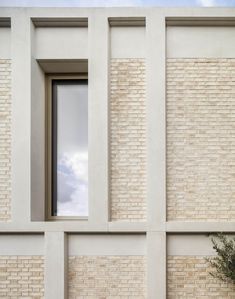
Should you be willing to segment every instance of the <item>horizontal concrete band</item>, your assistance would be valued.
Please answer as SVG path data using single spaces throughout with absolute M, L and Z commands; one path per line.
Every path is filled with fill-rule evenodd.
M 167 27 L 167 57 L 170 58 L 235 58 L 235 27 L 206 27 L 202 26 L 198 27 L 182 26 L 184 27 L 176 26 Z
M 188 234 L 184 235 L 169 235 L 167 238 L 167 254 L 169 255 L 186 256 L 200 256 L 215 255 L 216 253 L 214 249 L 213 251 L 213 246 L 211 240 L 212 236 L 206 235 L 193 235 Z M 234 235 L 229 235 L 230 237 L 234 237 Z
M 31 234 L 23 235 L 9 234 L 11 235 L 1 235 L 0 238 L 0 256 L 3 255 L 44 255 L 44 238 L 43 234 L 38 235 L 40 234 L 35 235 Z
M 59 231 L 69 233 L 92 233 L 90 232 L 99 233 L 145 233 L 148 231 L 162 232 L 164 231 L 168 233 L 198 233 L 221 232 L 221 231 L 230 233 L 234 232 L 235 223 L 234 221 L 228 222 L 209 222 L 193 221 L 189 222 L 177 221 L 172 221 L 166 222 L 166 225 L 160 230 L 153 228 L 149 228 L 146 222 L 134 222 L 130 223 L 126 222 L 109 222 L 108 225 L 104 224 L 95 225 L 86 221 L 55 221 L 57 222 L 33 221 L 35 222 L 27 223 L 17 224 L 17 226 L 13 223 L 0 223 L 0 233 L 12 233 L 16 232 L 29 233 L 43 233 L 46 231 Z
M 10 34 L 11 30 L 10 28 L 0 27 L 0 58 L 3 59 L 10 59 L 11 55 L 11 47 Z
M 88 59 L 88 28 L 83 27 L 79 28 L 35 28 L 35 59 L 52 59 L 73 58 Z
M 146 239 L 145 235 L 72 235 L 74 234 L 68 236 L 68 251 L 70 256 L 77 255 L 81 256 L 86 255 L 94 255 L 98 256 L 113 255 L 146 255 Z
M 125 235 L 105 235 L 101 234 L 95 235 L 94 234 L 86 235 L 70 234 L 68 237 L 68 254 L 71 256 L 96 256 L 131 255 L 135 256 L 142 255 L 146 255 L 146 235 L 133 235 L 129 234 Z M 215 255 L 209 235 L 203 234 L 192 235 L 193 234 L 168 235 L 167 240 L 167 255 L 188 256 L 196 256 Z M 8 235 L 0 235 L 0 255 L 44 255 L 44 236 L 41 234 L 23 234 L 21 235 L 12 234 Z M 229 237 L 235 237 L 232 233 Z
M 95 256 L 118 255 L 132 255 L 136 256 L 142 255 L 146 255 L 146 235 L 133 235 L 129 234 L 125 235 L 105 235 L 101 234 L 97 235 L 92 234 L 86 235 L 70 234 L 66 242 L 68 242 L 69 255 L 87 256 L 91 255 Z M 11 234 L 7 235 L 0 235 L 0 255 L 44 255 L 45 242 L 43 234 Z
M 234 35 L 235 31 L 235 27 L 203 26 L 169 26 L 167 29 L 167 58 L 235 58 L 235 40 Z M 35 28 L 35 58 L 38 59 L 74 59 L 78 58 L 83 59 L 88 59 L 88 28 L 84 27 L 70 28 L 39 28 Z M 145 27 L 111 27 L 110 32 L 111 58 L 145 58 Z M 8 27 L 0 27 L 0 57 L 3 59 L 10 59 L 10 39 L 11 29 Z M 199 46 L 203 44 L 203 47 Z
M 46 59 L 88 59 L 88 28 L 84 27 L 77 27 L 73 28 L 67 27 L 45 27 L 35 28 L 34 37 L 35 59 L 39 60 Z M 110 32 L 110 40 L 111 58 L 145 58 L 145 48 L 146 44 L 145 39 L 145 27 L 111 27 Z M 11 45 L 10 41 L 11 35 L 11 28 L 0 27 L 0 59 L 9 59 L 11 55 Z
M 110 32 L 111 55 L 111 58 L 145 58 L 146 56 L 146 44 L 145 27 L 127 27 L 123 26 L 125 27 L 111 27 Z

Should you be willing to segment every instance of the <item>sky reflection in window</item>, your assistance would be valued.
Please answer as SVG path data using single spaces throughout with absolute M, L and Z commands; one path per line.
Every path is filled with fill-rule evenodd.
M 88 91 L 87 84 L 78 84 L 66 84 L 65 85 L 59 84 L 57 87 L 57 216 L 88 216 Z

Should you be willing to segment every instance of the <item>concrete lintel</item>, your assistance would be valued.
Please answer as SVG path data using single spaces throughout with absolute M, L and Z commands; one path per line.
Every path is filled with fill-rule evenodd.
M 204 26 L 167 26 L 167 58 L 222 58 L 220 59 L 229 58 L 234 58 L 235 47 L 234 38 L 235 30 L 235 26 L 211 26 L 208 25 Z M 213 44 L 213 47 L 210 46 Z
M 67 299 L 67 236 L 62 232 L 46 232 L 45 235 L 45 279 L 44 277 L 45 285 L 45 299 Z
M 40 66 L 44 72 L 44 73 L 49 74 L 54 74 L 52 73 L 59 74 L 64 74 L 64 73 L 68 74 L 72 73 L 87 74 L 88 72 L 88 59 L 38 59 L 37 61 Z
M 4 255 L 7 256 L 12 255 L 19 256 L 24 255 L 22 256 L 31 255 L 38 255 L 43 256 L 44 254 L 44 235 L 42 234 L 14 234 L 10 233 L 12 234 L 1 234 L 0 237 L 0 256 Z
M 214 249 L 208 234 L 196 234 L 198 235 L 192 234 L 171 234 L 167 235 L 167 255 L 175 256 L 203 256 L 214 255 L 217 253 Z
M 144 234 L 90 234 L 68 234 L 68 252 L 70 256 L 77 255 L 81 255 L 79 256 L 88 255 L 106 256 L 111 255 L 141 255 L 146 256 L 146 235 Z
M 110 57 L 113 58 L 145 58 L 146 56 L 146 33 L 145 28 L 143 25 L 142 27 L 138 26 L 137 27 L 125 26 L 124 25 L 120 27 L 111 27 L 110 30 Z
M 84 27 L 66 27 L 50 27 L 46 28 L 42 27 L 37 27 L 35 30 L 35 52 L 34 57 L 41 60 L 56 59 L 62 60 L 67 59 L 88 59 L 88 28 Z

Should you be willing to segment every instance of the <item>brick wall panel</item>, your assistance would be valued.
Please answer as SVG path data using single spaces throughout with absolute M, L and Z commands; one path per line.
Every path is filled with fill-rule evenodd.
M 227 299 L 231 299 L 235 297 L 235 286 L 231 284 L 224 283 L 214 278 L 208 273 L 212 271 L 204 257 L 200 256 L 168 256 L 168 299 L 210 299 L 214 298 Z
M 110 82 L 110 149 L 111 167 L 110 171 L 111 177 L 110 187 L 111 201 L 111 217 L 113 221 L 143 221 L 146 217 L 146 106 L 145 83 L 145 59 L 111 59 Z
M 231 221 L 235 219 L 235 111 L 235 59 L 167 59 L 167 194 L 168 220 L 193 221 Z
M 44 260 L 42 256 L 0 256 L 0 298 L 14 299 L 18 298 L 25 299 L 33 298 L 34 299 L 42 299 L 44 296 Z
M 5 60 L 1 59 L 0 62 L 0 221 L 5 222 L 10 221 L 11 214 L 10 207 L 11 185 L 11 137 L 11 94 L 10 75 L 11 71 L 10 60 Z
M 96 299 L 111 298 L 116 299 L 121 298 L 146 299 L 145 279 L 145 270 L 146 264 L 145 257 L 141 256 L 69 256 L 69 299 L 75 299 L 92 298 Z

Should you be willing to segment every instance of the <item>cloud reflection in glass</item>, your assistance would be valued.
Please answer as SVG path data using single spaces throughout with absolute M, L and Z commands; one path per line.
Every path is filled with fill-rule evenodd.
M 76 82 L 72 84 L 58 84 L 57 89 L 57 209 L 56 216 L 88 216 L 88 106 L 87 83 Z
M 87 152 L 79 153 L 79 152 L 72 155 L 65 154 L 59 158 L 58 165 L 58 189 L 57 216 L 88 216 L 88 171 L 87 167 L 88 163 L 88 157 Z

